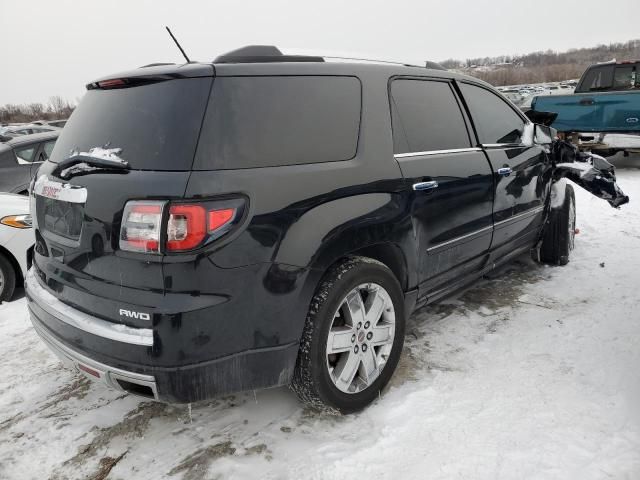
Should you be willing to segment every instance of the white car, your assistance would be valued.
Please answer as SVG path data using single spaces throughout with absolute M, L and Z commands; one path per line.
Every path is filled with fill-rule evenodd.
M 16 285 L 21 284 L 26 275 L 28 267 L 28 259 L 35 240 L 29 209 L 29 198 L 23 195 L 0 193 L 0 302 L 10 300 L 13 295 Z

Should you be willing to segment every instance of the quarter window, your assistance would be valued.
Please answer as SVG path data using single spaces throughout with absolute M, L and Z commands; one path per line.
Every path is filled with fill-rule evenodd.
M 486 89 L 473 85 L 462 83 L 461 89 L 466 101 L 482 144 L 519 144 L 524 130 L 525 121 L 514 111 L 512 107 L 497 95 Z
M 17 148 L 14 151 L 18 159 L 27 162 L 32 162 L 36 146 L 32 146 Z
M 391 88 L 391 103 L 394 149 L 394 153 L 422 152 L 466 148 L 471 146 L 468 133 L 462 113 L 449 83 L 437 81 L 401 79 L 392 81 Z

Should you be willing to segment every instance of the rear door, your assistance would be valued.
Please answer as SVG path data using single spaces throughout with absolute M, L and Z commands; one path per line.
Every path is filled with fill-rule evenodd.
M 132 200 L 169 200 L 183 197 L 192 165 L 200 129 L 212 82 L 212 77 L 174 79 L 153 77 L 143 80 L 131 81 L 132 86 L 128 87 L 118 84 L 118 88 L 95 88 L 88 91 L 66 125 L 51 152 L 51 157 L 40 166 L 34 187 L 36 239 L 35 266 L 42 280 L 63 301 L 107 320 L 124 321 L 120 313 L 121 309 L 153 313 L 161 301 L 163 293 L 162 256 L 154 253 L 123 251 L 119 246 L 120 232 L 125 205 Z M 58 165 L 72 152 L 93 155 L 114 155 L 129 163 L 129 170 L 104 170 L 79 167 L 70 174 Z M 42 152 L 46 156 L 48 146 L 44 145 Z
M 493 258 L 500 259 L 513 253 L 518 248 L 534 243 L 541 228 L 544 216 L 543 211 L 550 184 L 550 164 L 542 147 L 532 144 L 532 124 L 503 98 L 489 89 L 478 85 L 467 83 L 460 83 L 460 87 L 474 124 L 480 143 L 490 162 L 495 182 L 495 198 L 493 210 L 494 232 L 492 244 Z
M 418 234 L 420 291 L 422 297 L 438 290 L 467 272 L 478 270 L 484 265 L 491 240 L 492 224 L 493 183 L 491 167 L 481 149 L 473 146 L 467 121 L 452 84 L 446 81 L 410 78 L 399 78 L 391 82 L 390 89 L 395 157 L 412 192 L 411 211 L 415 229 Z

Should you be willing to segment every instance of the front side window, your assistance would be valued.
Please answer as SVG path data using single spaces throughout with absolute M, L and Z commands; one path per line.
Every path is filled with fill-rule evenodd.
M 463 115 L 449 83 L 436 81 L 405 79 L 399 79 L 391 82 L 391 103 L 394 149 L 394 153 L 399 154 L 403 153 L 436 151 L 467 148 L 471 146 Z
M 36 148 L 37 147 L 32 145 L 25 147 L 19 147 L 14 150 L 16 157 L 20 160 L 24 162 L 32 162 L 33 158 Z
M 479 137 L 482 144 L 521 144 L 525 121 L 513 109 L 510 105 L 497 95 L 487 89 L 478 86 L 462 83 L 461 89 L 468 106 Z
M 219 77 L 215 79 L 194 163 L 194 170 L 236 169 L 278 166 L 349 160 L 355 156 L 359 137 L 361 106 L 361 83 L 356 77 L 342 76 L 262 76 L 258 77 Z
M 606 66 L 602 66 L 591 68 L 586 72 L 582 81 L 576 90 L 577 93 L 594 91 L 612 88 L 614 75 L 614 65 L 608 65 Z

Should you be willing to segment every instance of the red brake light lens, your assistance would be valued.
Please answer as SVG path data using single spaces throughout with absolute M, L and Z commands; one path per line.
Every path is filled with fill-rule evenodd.
M 124 210 L 119 242 L 121 250 L 149 253 L 160 253 L 160 236 L 162 220 L 162 213 L 164 202 L 146 201 L 130 201 L 126 205 Z
M 203 206 L 191 204 L 175 204 L 170 207 L 167 234 L 167 251 L 182 251 L 194 249 L 200 245 L 207 236 L 220 230 L 229 224 L 235 218 L 236 208 L 216 209 L 206 210 Z
M 222 227 L 232 220 L 235 214 L 236 210 L 232 208 L 227 208 L 229 209 L 213 210 L 208 211 L 208 232 L 210 233 L 215 231 Z
M 126 82 L 122 79 L 109 79 L 111 80 L 107 80 L 101 81 L 97 83 L 100 88 L 105 89 L 122 87 L 126 86 Z
M 200 244 L 206 235 L 206 220 L 205 209 L 199 205 L 182 205 L 179 204 L 170 206 L 167 234 L 167 250 L 172 251 L 187 250 L 192 249 Z
M 183 252 L 193 250 L 214 240 L 228 233 L 241 217 L 246 202 L 241 198 L 207 201 L 200 203 L 178 203 L 170 204 L 165 201 L 129 201 L 125 206 L 120 235 L 120 249 L 128 251 L 148 253 Z M 166 229 L 166 242 L 161 241 Z

